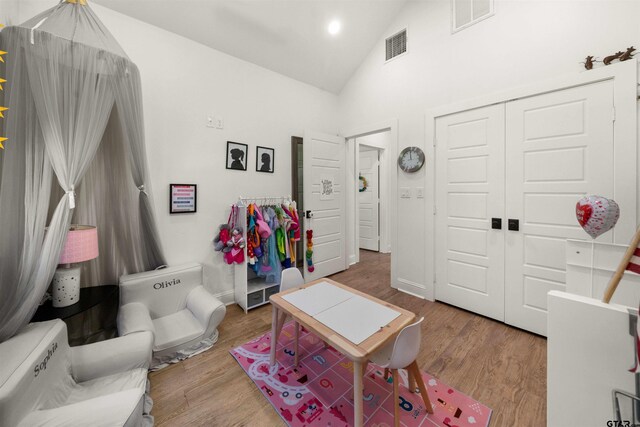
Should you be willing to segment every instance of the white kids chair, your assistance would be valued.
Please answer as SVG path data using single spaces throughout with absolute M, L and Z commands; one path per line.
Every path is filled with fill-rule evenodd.
M 218 339 L 218 326 L 222 321 L 226 312 L 226 306 L 203 287 L 203 266 L 197 262 L 158 270 L 121 276 L 120 281 L 120 307 L 117 320 L 119 335 L 124 336 L 134 332 L 151 331 L 154 337 L 152 369 L 190 357 L 211 347 Z
M 393 391 L 395 427 L 399 426 L 398 383 L 399 382 L 398 369 L 407 369 L 409 376 L 409 388 L 411 392 L 415 392 L 415 381 L 417 383 L 428 413 L 432 414 L 433 410 L 420 370 L 417 364 L 416 359 L 420 349 L 421 339 L 421 331 L 420 326 L 425 317 L 422 317 L 416 322 L 403 328 L 397 336 L 394 342 L 390 342 L 384 347 L 370 355 L 370 361 L 385 369 L 385 379 L 387 379 L 389 370 L 391 371 L 393 379 Z
M 61 319 L 44 322 L 30 323 L 11 338 L 0 344 L 0 426 L 15 427 L 54 426 L 76 427 L 83 426 L 113 426 L 140 427 L 153 425 L 153 417 L 149 415 L 152 403 L 148 395 L 149 385 L 147 377 L 153 340 L 152 332 L 140 332 L 126 336 L 81 346 L 70 347 L 68 343 L 67 326 Z
M 293 267 L 282 270 L 281 277 L 280 292 L 284 291 L 295 287 L 303 285 L 305 282 L 301 272 L 298 268 Z

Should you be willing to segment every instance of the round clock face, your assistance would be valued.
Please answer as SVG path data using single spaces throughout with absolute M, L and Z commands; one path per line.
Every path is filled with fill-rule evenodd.
M 400 154 L 398 158 L 398 164 L 401 169 L 406 172 L 415 172 L 419 170 L 424 165 L 425 157 L 424 152 L 418 147 L 406 147 Z

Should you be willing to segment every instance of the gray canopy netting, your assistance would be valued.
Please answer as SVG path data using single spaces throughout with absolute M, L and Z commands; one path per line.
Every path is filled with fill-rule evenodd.
M 5 341 L 28 323 L 51 282 L 70 224 L 74 223 L 94 225 L 98 227 L 100 256 L 96 259 L 82 264 L 84 284 L 116 284 L 120 274 L 151 270 L 165 263 L 154 216 L 148 177 L 144 136 L 141 84 L 138 70 L 84 0 L 67 0 L 18 26 L 5 27 L 0 34 L 0 50 L 7 52 L 0 74 L 5 80 L 2 105 L 9 108 L 0 121 L 0 135 L 9 137 L 0 155 L 0 342 Z

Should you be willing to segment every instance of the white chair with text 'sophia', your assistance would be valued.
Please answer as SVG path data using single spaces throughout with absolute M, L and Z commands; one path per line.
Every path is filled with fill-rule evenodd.
M 281 276 L 280 291 L 281 292 L 303 285 L 305 282 L 301 272 L 298 268 L 294 267 L 282 270 Z M 295 331 L 294 346 L 295 344 L 294 366 L 297 366 L 299 357 L 298 352 L 298 344 L 300 327 L 298 322 L 295 322 Z M 278 320 L 278 331 L 281 330 L 282 326 L 286 320 L 287 315 L 282 314 Z
M 133 333 L 127 336 L 80 346 L 70 347 L 68 343 L 67 326 L 61 319 L 44 322 L 30 323 L 12 337 L 0 344 L 0 426 L 12 427 L 61 426 L 113 426 L 140 427 L 153 425 L 153 418 L 150 414 L 152 403 L 148 395 L 149 383 L 147 376 L 152 351 L 153 337 L 149 331 Z
M 391 371 L 393 379 L 393 389 L 395 426 L 399 426 L 399 409 L 398 400 L 399 398 L 398 387 L 399 378 L 398 373 L 398 369 L 407 369 L 409 380 L 409 388 L 411 392 L 415 392 L 415 381 L 417 383 L 428 413 L 432 414 L 433 410 L 421 373 L 416 361 L 420 349 L 421 341 L 421 331 L 420 326 L 425 317 L 423 317 L 416 322 L 403 328 L 397 336 L 396 339 L 374 353 L 369 357 L 370 361 L 385 369 L 385 379 L 387 379 L 389 370 Z

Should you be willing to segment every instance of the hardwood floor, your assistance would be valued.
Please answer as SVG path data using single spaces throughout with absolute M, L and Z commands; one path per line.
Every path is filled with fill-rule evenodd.
M 361 262 L 348 270 L 331 277 L 336 280 L 424 316 L 425 320 L 422 325 L 422 349 L 418 362 L 422 369 L 492 408 L 494 410 L 490 426 L 544 427 L 546 420 L 546 339 L 442 303 L 425 301 L 390 288 L 390 256 L 361 250 Z M 253 310 L 246 314 L 236 305 L 230 305 L 225 318 L 220 327 L 220 339 L 211 350 L 151 374 L 151 394 L 154 401 L 153 415 L 157 426 L 276 426 L 284 425 L 279 416 L 227 351 L 270 329 L 271 307 L 267 305 Z

